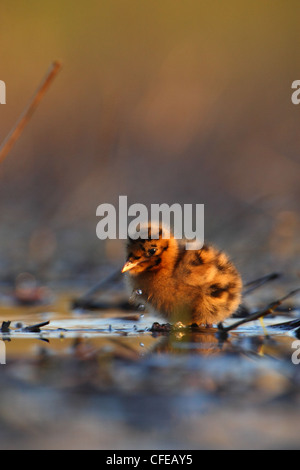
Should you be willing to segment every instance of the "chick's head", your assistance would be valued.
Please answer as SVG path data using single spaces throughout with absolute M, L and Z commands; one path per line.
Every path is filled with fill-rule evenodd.
M 175 241 L 172 235 L 168 238 L 164 238 L 165 236 L 162 230 L 160 229 L 157 235 L 158 238 L 151 238 L 151 231 L 148 229 L 148 238 L 140 238 L 134 239 L 129 237 L 127 242 L 126 251 L 127 256 L 125 265 L 123 267 L 122 272 L 129 272 L 129 274 L 133 276 L 149 271 L 153 271 L 161 269 L 164 265 L 167 259 L 166 252 Z

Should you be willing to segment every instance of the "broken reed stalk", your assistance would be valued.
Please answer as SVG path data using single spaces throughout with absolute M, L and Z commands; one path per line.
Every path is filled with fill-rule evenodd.
M 62 66 L 59 61 L 54 61 L 49 69 L 49 70 L 26 107 L 20 116 L 15 125 L 3 142 L 0 147 L 0 165 L 6 157 L 13 146 L 20 136 L 22 132 L 32 116 L 38 105 L 53 81 Z
M 258 319 L 272 313 L 283 301 L 300 292 L 300 288 L 298 288 L 290 292 L 283 297 L 277 300 L 272 303 L 265 309 L 261 311 L 256 312 L 246 318 L 242 319 L 227 327 L 224 327 L 222 323 L 218 323 L 218 329 L 224 332 L 227 332 L 236 328 L 241 325 Z

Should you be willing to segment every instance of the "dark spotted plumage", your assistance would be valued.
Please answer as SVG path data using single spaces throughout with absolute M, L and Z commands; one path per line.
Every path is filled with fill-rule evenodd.
M 221 287 L 219 284 L 212 284 L 210 287 L 211 290 L 210 295 L 213 297 L 215 297 L 220 298 L 226 291 L 227 293 L 228 286 Z
M 199 250 L 185 250 L 185 241 L 177 240 L 171 236 L 168 240 L 163 238 L 160 230 L 160 238 L 156 240 L 152 239 L 140 240 L 128 239 L 127 248 L 127 260 L 122 272 L 127 272 L 128 283 L 132 291 L 143 291 L 137 298 L 139 303 L 143 302 L 172 321 L 180 320 L 185 323 L 210 324 L 215 324 L 231 315 L 240 305 L 242 282 L 238 272 L 225 253 L 217 250 L 209 245 L 205 245 Z M 147 232 L 151 237 L 151 230 Z
M 194 253 L 194 257 L 191 262 L 192 265 L 194 266 L 198 266 L 203 264 L 204 262 L 202 257 L 201 256 L 201 252 L 198 250 L 197 249 Z

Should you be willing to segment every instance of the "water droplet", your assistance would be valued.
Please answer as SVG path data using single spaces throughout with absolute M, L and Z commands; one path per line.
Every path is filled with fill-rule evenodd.
M 136 295 L 142 295 L 143 293 L 141 289 L 138 289 L 135 291 Z
M 144 347 L 144 343 L 140 343 L 140 346 L 143 347 Z
M 138 307 L 139 312 L 140 311 L 144 311 L 145 310 L 145 306 L 142 304 L 141 303 Z

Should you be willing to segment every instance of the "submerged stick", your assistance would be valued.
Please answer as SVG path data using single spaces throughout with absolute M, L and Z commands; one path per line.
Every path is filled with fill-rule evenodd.
M 42 81 L 38 88 L 17 121 L 15 125 L 3 142 L 0 147 L 0 164 L 4 160 L 15 143 L 18 139 L 32 116 L 38 105 L 53 81 L 57 74 L 61 68 L 61 63 L 58 61 L 54 61 L 48 71 L 45 77 Z
M 270 304 L 267 308 L 261 311 L 256 312 L 248 316 L 248 317 L 238 321 L 231 325 L 227 327 L 224 327 L 222 323 L 218 323 L 218 329 L 222 331 L 227 332 L 236 328 L 241 325 L 258 319 L 272 313 L 283 301 L 296 294 L 300 292 L 300 288 L 298 288 L 290 292 L 283 297 Z

